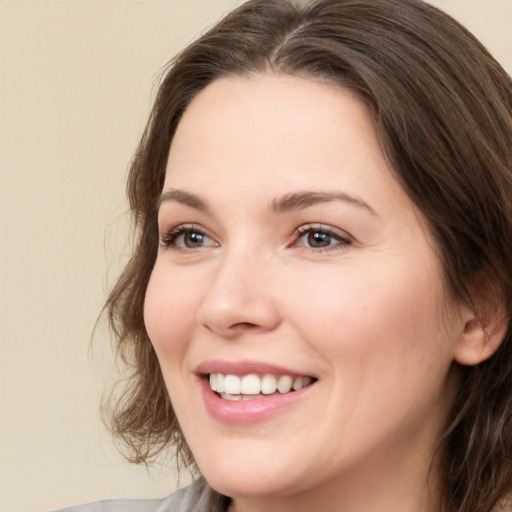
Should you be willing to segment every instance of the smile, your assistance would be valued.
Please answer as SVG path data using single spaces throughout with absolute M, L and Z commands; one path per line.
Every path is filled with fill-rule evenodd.
M 298 376 L 266 374 L 264 375 L 250 374 L 242 376 L 220 373 L 209 373 L 209 382 L 211 390 L 215 392 L 223 399 L 232 401 L 249 400 L 253 400 L 261 398 L 267 395 L 280 394 L 286 394 L 294 391 L 298 391 L 305 387 L 309 386 L 314 380 L 308 376 Z
M 288 368 L 266 362 L 247 360 L 230 361 L 222 360 L 208 360 L 200 363 L 195 369 L 204 405 L 208 414 L 215 420 L 224 424 L 230 424 L 247 425 L 263 421 L 280 414 L 284 414 L 286 409 L 293 409 L 299 404 L 304 402 L 313 393 L 319 381 L 318 377 L 300 370 Z

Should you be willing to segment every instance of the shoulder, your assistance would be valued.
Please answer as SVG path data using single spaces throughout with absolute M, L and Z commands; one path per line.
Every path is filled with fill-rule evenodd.
M 212 491 L 203 479 L 201 478 L 190 485 L 174 492 L 168 496 L 162 499 L 120 499 L 104 500 L 77 506 L 70 507 L 62 509 L 57 512 L 209 512 L 209 507 Z

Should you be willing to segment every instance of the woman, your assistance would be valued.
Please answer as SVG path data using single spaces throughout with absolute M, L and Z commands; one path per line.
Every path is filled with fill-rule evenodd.
M 160 502 L 139 502 L 137 510 L 321 511 L 407 511 L 486 512 L 506 510 L 512 475 L 511 341 L 508 326 L 512 297 L 512 84 L 508 75 L 469 33 L 448 16 L 417 0 L 320 0 L 311 2 L 254 0 L 239 7 L 175 59 L 166 74 L 131 169 L 128 191 L 140 242 L 106 304 L 122 355 L 134 369 L 129 386 L 111 408 L 112 429 L 128 445 L 132 462 L 147 462 L 170 445 L 205 478 Z

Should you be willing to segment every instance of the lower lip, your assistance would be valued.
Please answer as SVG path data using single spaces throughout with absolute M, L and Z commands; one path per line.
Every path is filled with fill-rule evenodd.
M 257 399 L 242 401 L 232 401 L 220 398 L 216 393 L 212 391 L 208 383 L 205 379 L 201 379 L 201 389 L 207 412 L 216 420 L 223 423 L 234 424 L 249 424 L 263 421 L 281 412 L 285 409 L 295 404 L 306 396 L 314 385 L 314 383 L 300 390 L 282 394 L 277 393 L 263 396 Z

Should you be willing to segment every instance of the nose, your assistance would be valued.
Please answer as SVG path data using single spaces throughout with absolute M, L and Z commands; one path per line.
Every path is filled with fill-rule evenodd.
M 280 320 L 279 310 L 275 294 L 275 281 L 271 263 L 261 258 L 250 258 L 242 254 L 225 257 L 217 268 L 197 313 L 197 322 L 207 329 L 224 338 L 233 339 L 248 333 L 255 334 L 271 331 L 279 325 Z

